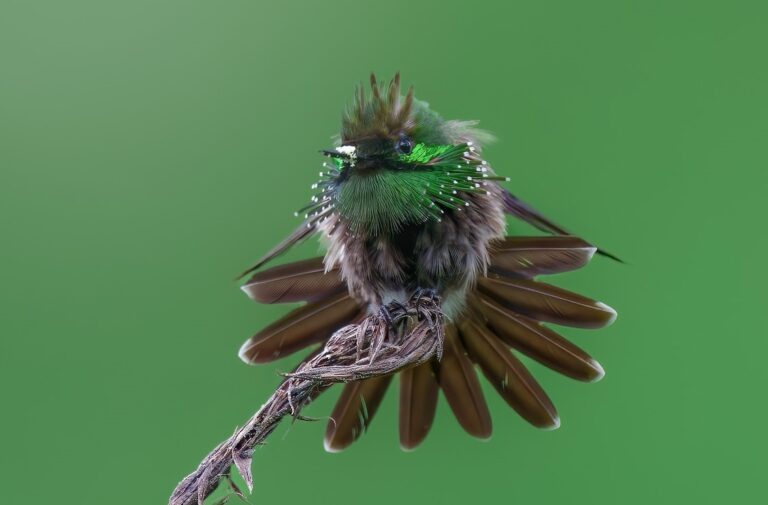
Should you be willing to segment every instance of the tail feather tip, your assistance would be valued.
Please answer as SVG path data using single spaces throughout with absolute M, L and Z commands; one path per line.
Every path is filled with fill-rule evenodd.
M 329 453 L 337 453 L 342 452 L 343 449 L 336 447 L 333 446 L 331 440 L 330 440 L 326 438 L 323 442 L 324 450 Z
M 601 364 L 595 360 L 591 358 L 590 362 L 592 366 L 595 370 L 597 374 L 588 382 L 593 383 L 598 382 L 603 379 L 605 375 L 605 371 Z
M 248 352 L 250 349 L 250 340 L 247 340 L 240 348 L 238 352 L 238 357 L 245 363 L 250 365 L 254 363 L 253 359 L 248 356 Z
M 246 296 L 252 300 L 257 301 L 253 295 L 252 290 L 248 289 L 248 284 L 244 284 L 240 286 L 241 291 L 246 294 Z
M 602 302 L 597 302 L 596 305 L 600 308 L 606 312 L 610 314 L 609 318 L 604 326 L 608 326 L 614 323 L 617 317 L 617 313 L 615 309 L 606 304 Z
M 552 424 L 548 426 L 542 428 L 546 431 L 553 431 L 559 429 L 561 425 L 561 421 L 559 416 L 555 416 L 553 420 Z

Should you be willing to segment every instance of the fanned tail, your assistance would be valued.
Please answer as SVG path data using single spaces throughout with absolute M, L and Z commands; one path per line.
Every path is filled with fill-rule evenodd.
M 555 429 L 560 423 L 555 406 L 515 354 L 519 352 L 568 377 L 585 382 L 596 382 L 604 376 L 604 369 L 593 357 L 545 325 L 549 323 L 580 328 L 600 328 L 612 324 L 617 313 L 605 304 L 534 279 L 538 276 L 556 274 L 581 268 L 587 264 L 598 250 L 586 241 L 574 236 L 544 236 L 540 237 L 507 237 L 490 244 L 491 259 L 487 275 L 479 279 L 475 288 L 468 294 L 465 312 L 445 327 L 444 351 L 441 359 L 404 370 L 400 373 L 400 442 L 403 449 L 413 449 L 425 439 L 433 422 L 439 390 L 443 393 L 457 421 L 468 434 L 483 439 L 491 437 L 492 421 L 479 383 L 475 364 L 500 394 L 525 420 L 540 428 Z M 338 329 L 360 317 L 366 310 L 348 295 L 338 270 L 325 271 L 321 257 L 280 266 L 254 274 L 242 288 L 253 299 L 263 303 L 308 302 L 255 335 L 241 349 L 241 358 L 250 363 L 268 362 L 325 340 Z M 328 451 L 337 452 L 349 447 L 369 426 L 391 383 L 391 377 L 375 377 L 345 384 L 326 430 L 325 446 Z

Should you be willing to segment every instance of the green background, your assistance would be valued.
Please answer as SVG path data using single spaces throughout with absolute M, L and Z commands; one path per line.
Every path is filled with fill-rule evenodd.
M 558 503 L 746 503 L 764 495 L 767 327 L 765 249 L 766 140 L 768 111 L 766 2 L 585 1 L 579 2 L 337 2 L 1 0 L 0 5 L 0 373 L 0 478 L 2 503 L 164 503 L 176 482 L 266 399 L 293 358 L 263 367 L 246 367 L 235 355 L 241 342 L 287 309 L 253 305 L 231 278 L 297 225 L 291 213 L 306 202 L 331 136 L 337 132 L 341 108 L 372 69 L 387 79 L 395 70 L 446 118 L 478 119 L 500 139 L 485 153 L 498 172 L 511 177 L 510 188 L 560 223 L 629 261 L 625 266 L 597 258 L 589 268 L 556 279 L 559 284 L 604 300 L 619 310 L 618 322 L 603 332 L 563 331 L 601 360 L 608 374 L 600 384 L 583 385 L 532 365 L 559 408 L 564 425 L 552 433 L 527 427 L 490 389 L 487 394 L 494 417 L 493 441 L 481 443 L 463 434 L 441 398 L 433 432 L 415 453 L 401 453 L 397 439 L 397 400 L 392 387 L 368 434 L 344 454 L 326 454 L 321 447 L 325 422 L 284 424 L 254 459 L 255 503 Z M 326 416 L 337 392 L 322 396 L 306 414 Z M 292 252 L 288 260 L 317 254 L 314 242 Z M 529 228 L 511 221 L 510 233 L 531 233 Z

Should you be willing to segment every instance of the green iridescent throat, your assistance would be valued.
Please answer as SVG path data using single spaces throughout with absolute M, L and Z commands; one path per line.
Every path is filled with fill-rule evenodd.
M 337 212 L 346 219 L 352 232 L 376 235 L 383 233 L 396 233 L 405 225 L 422 223 L 429 220 L 440 221 L 446 211 L 460 211 L 471 204 L 466 200 L 466 194 L 486 191 L 484 185 L 490 180 L 504 180 L 504 178 L 491 175 L 485 161 L 478 156 L 470 144 L 448 145 L 429 145 L 420 143 L 414 145 L 410 153 L 400 155 L 396 158 L 400 168 L 384 168 L 360 174 L 355 173 L 354 164 L 343 158 L 333 158 L 334 163 L 327 172 L 321 172 L 321 180 L 312 187 L 321 191 L 313 197 L 312 203 L 304 209 L 307 219 L 320 219 L 332 212 Z

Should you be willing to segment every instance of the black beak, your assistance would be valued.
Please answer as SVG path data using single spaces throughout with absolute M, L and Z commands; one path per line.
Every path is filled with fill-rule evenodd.
M 341 153 L 334 149 L 325 149 L 319 151 L 326 156 L 333 158 L 342 158 L 347 159 L 351 157 L 345 153 Z
M 325 149 L 318 151 L 327 157 L 346 160 L 350 160 L 354 158 L 356 162 L 360 162 L 370 160 L 375 158 L 374 156 L 370 156 L 362 155 L 358 152 L 353 155 L 344 152 L 340 152 L 336 149 Z
M 350 152 L 339 151 L 338 149 L 324 149 L 319 151 L 324 155 L 334 159 L 341 160 L 359 169 L 363 169 L 370 166 L 376 166 L 381 163 L 381 159 L 378 155 L 362 154 L 357 150 Z

